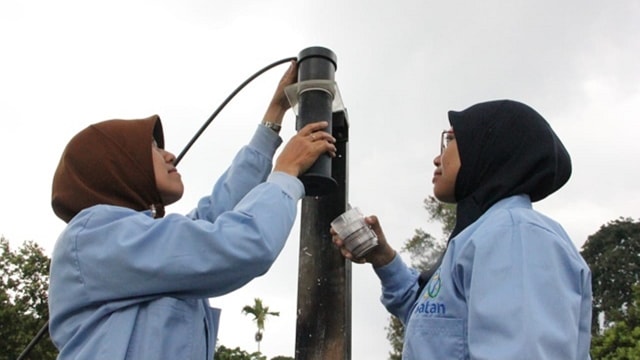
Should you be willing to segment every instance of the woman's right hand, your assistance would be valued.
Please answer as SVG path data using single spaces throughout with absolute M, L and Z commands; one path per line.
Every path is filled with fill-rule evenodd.
M 337 150 L 335 145 L 336 139 L 330 134 L 324 130 L 328 127 L 328 122 L 323 121 L 308 124 L 298 131 L 288 142 L 278 157 L 275 164 L 274 171 L 281 171 L 296 177 L 303 173 L 310 168 L 320 155 L 327 153 L 334 158 Z
M 365 217 L 365 222 L 369 225 L 376 235 L 378 240 L 378 245 L 361 258 L 356 258 L 346 247 L 342 238 L 340 238 L 336 231 L 332 227 L 330 230 L 332 237 L 332 241 L 338 248 L 341 252 L 342 256 L 356 263 L 370 263 L 377 268 L 385 265 L 391 262 L 396 255 L 395 251 L 388 243 L 380 225 L 378 218 L 374 215 Z

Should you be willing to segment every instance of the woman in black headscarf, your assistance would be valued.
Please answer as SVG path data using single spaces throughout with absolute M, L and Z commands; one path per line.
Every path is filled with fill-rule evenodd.
M 450 129 L 442 133 L 442 151 L 434 160 L 434 195 L 442 202 L 456 203 L 456 225 L 449 239 L 448 246 L 437 266 L 422 275 L 407 266 L 388 244 L 377 218 L 372 215 L 366 219 L 378 236 L 379 245 L 362 259 L 356 259 L 345 249 L 343 240 L 332 230 L 333 240 L 345 257 L 359 263 L 370 262 L 382 283 L 382 301 L 388 311 L 399 318 L 405 326 L 403 359 L 589 359 L 591 311 L 591 276 L 589 268 L 568 236 L 558 223 L 534 210 L 531 204 L 555 192 L 567 182 L 571 173 L 571 161 L 568 153 L 545 119 L 529 106 L 509 99 L 480 103 L 460 112 L 449 111 Z

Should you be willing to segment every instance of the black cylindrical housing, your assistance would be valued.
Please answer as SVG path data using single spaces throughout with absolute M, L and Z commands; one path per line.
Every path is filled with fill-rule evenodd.
M 301 51 L 298 56 L 298 81 L 321 79 L 326 80 L 334 80 L 334 75 L 337 68 L 337 57 L 331 50 L 321 47 L 310 47 Z
M 332 106 L 334 94 L 325 89 L 318 88 L 302 89 L 298 96 L 298 112 L 296 124 L 296 131 L 310 123 L 320 121 L 327 121 L 330 125 L 324 130 L 332 134 Z M 298 58 L 298 81 L 315 80 L 334 80 L 337 60 L 336 56 L 331 50 L 321 47 L 311 47 L 300 51 Z M 306 196 L 318 196 L 327 194 L 335 190 L 338 185 L 331 175 L 331 157 L 327 154 L 323 154 L 316 161 L 300 178 L 305 187 Z

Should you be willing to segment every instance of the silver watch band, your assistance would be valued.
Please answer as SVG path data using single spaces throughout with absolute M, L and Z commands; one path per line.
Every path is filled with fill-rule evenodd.
M 263 121 L 262 124 L 263 125 L 277 133 L 279 133 L 281 129 L 281 125 L 276 123 L 267 121 Z

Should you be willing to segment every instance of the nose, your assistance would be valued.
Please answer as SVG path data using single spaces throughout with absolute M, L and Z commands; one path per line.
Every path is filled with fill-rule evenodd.
M 433 160 L 433 164 L 437 167 L 439 167 L 441 164 L 441 156 L 443 155 L 439 154 L 441 155 L 437 155 Z
M 165 161 L 165 162 L 169 163 L 173 163 L 174 162 L 176 157 L 175 156 L 174 154 L 168 151 L 164 150 L 163 151 L 163 157 Z

